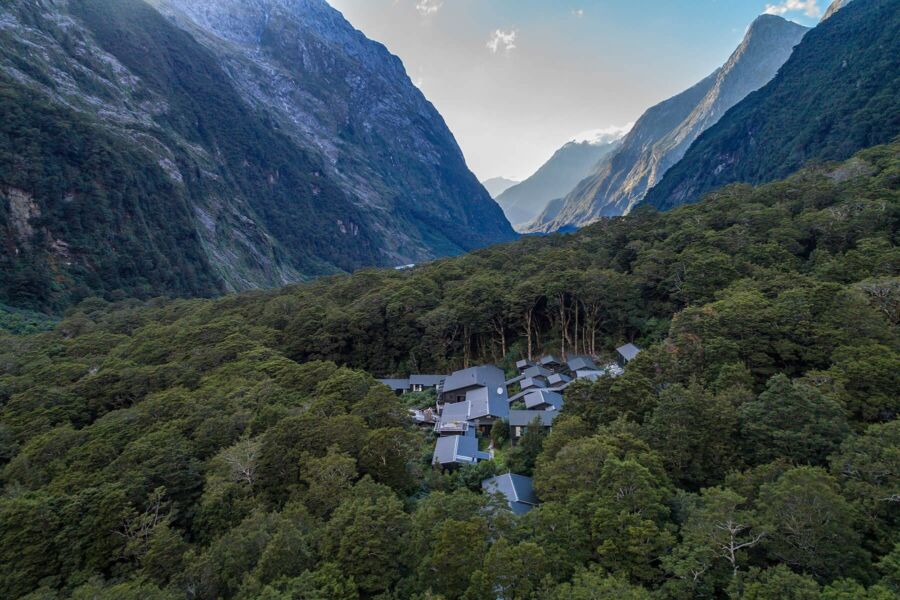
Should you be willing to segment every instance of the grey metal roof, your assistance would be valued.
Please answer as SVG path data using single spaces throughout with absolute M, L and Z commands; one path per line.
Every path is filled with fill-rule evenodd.
M 549 364 L 557 364 L 561 365 L 565 363 L 555 356 L 551 355 L 546 355 L 540 359 L 539 364 L 545 366 Z
M 510 410 L 508 420 L 510 427 L 525 427 L 531 424 L 535 418 L 540 418 L 542 426 L 551 427 L 556 418 L 560 414 L 558 410 Z
M 505 380 L 505 373 L 499 368 L 492 365 L 482 365 L 484 366 L 473 367 L 455 372 L 445 379 L 442 390 L 445 393 L 468 388 L 476 386 L 493 388 L 496 392 L 496 388 L 504 386 Z
M 410 385 L 421 385 L 425 387 L 435 387 L 448 377 L 445 375 L 411 375 L 409 381 Z
M 409 388 L 410 383 L 410 379 L 378 379 L 379 382 L 389 387 L 395 391 L 405 390 Z
M 623 357 L 626 361 L 630 361 L 634 359 L 641 350 L 641 349 L 632 343 L 628 343 L 618 348 L 617 349 L 618 354 Z
M 435 427 L 435 431 L 439 433 L 450 433 L 463 432 L 467 431 L 468 427 L 469 402 L 465 401 L 462 402 L 445 404 Z
M 538 504 L 539 502 L 533 491 L 533 486 L 531 478 L 515 474 L 505 474 L 482 481 L 482 489 L 488 494 L 499 493 L 505 497 L 512 511 L 516 514 L 525 514 Z
M 521 390 L 523 391 L 532 389 L 543 388 L 547 387 L 546 383 L 539 379 L 525 377 L 520 383 Z
M 542 377 L 547 378 L 554 374 L 549 370 L 544 367 L 538 366 L 532 366 L 523 371 L 522 375 L 526 378 L 531 378 Z
M 504 418 L 508 415 L 509 407 L 509 400 L 505 385 L 500 388 L 494 389 L 489 387 L 481 388 L 467 392 L 466 397 L 466 401 L 469 405 L 469 419 L 476 419 L 490 416 Z
M 433 457 L 432 464 L 448 465 L 456 463 L 459 464 L 473 464 L 484 458 L 485 454 L 478 450 L 478 441 L 473 432 L 469 434 L 441 437 L 437 439 Z
M 525 407 L 529 409 L 545 405 L 554 407 L 557 409 L 561 408 L 563 404 L 563 396 L 556 392 L 542 389 L 531 391 L 524 396 Z
M 552 386 L 563 383 L 567 383 L 573 380 L 572 378 L 564 374 L 560 373 L 556 373 L 548 377 L 548 383 Z
M 574 372 L 581 370 L 598 370 L 597 366 L 591 357 L 584 356 L 577 356 L 569 359 L 567 364 L 570 370 Z
M 533 362 L 525 359 L 517 361 L 516 367 L 520 372 L 525 369 L 536 365 Z

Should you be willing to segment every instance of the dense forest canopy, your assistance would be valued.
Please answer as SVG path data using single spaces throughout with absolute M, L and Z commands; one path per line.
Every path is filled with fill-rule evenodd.
M 49 332 L 0 338 L 0 596 L 32 600 L 79 599 L 513 599 L 892 599 L 900 594 L 900 343 L 900 253 L 895 246 L 900 209 L 900 143 L 866 150 L 845 163 L 814 166 L 778 184 L 726 187 L 699 204 L 660 214 L 649 210 L 597 224 L 574 235 L 532 238 L 405 271 L 365 271 L 274 291 L 227 296 L 218 300 L 84 301 Z M 412 429 L 403 402 L 371 376 L 446 370 L 483 361 L 509 366 L 519 357 L 547 352 L 603 354 L 627 339 L 646 348 L 619 379 L 573 385 L 550 435 L 533 432 L 497 459 L 444 474 L 430 468 L 431 435 Z M 480 494 L 481 479 L 508 469 L 532 475 L 542 505 L 517 518 L 498 499 Z

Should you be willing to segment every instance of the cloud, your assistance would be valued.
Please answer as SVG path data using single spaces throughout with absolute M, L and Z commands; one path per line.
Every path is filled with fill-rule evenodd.
M 611 143 L 625 136 L 633 127 L 635 123 L 629 123 L 623 126 L 613 126 L 605 128 L 589 130 L 581 133 L 571 139 L 570 142 L 581 143 L 589 143 L 597 145 Z
M 767 4 L 764 13 L 774 15 L 783 15 L 790 12 L 796 12 L 801 11 L 810 17 L 815 17 L 820 15 L 822 11 L 818 4 L 818 0 L 785 0 L 779 4 Z
M 415 9 L 423 16 L 429 16 L 439 11 L 443 7 L 444 1 L 442 0 L 418 0 Z
M 504 31 L 500 29 L 496 29 L 491 35 L 486 45 L 491 52 L 496 53 L 500 51 L 510 52 L 516 48 L 516 41 L 518 33 L 515 29 Z
M 584 9 L 580 8 L 576 9 L 572 9 L 572 14 L 578 18 L 580 18 L 584 16 Z

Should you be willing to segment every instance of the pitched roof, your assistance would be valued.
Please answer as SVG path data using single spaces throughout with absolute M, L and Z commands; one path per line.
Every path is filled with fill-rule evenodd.
M 517 361 L 516 368 L 521 371 L 527 368 L 536 365 L 532 361 L 524 359 Z
M 597 370 L 597 367 L 594 361 L 590 357 L 584 356 L 576 356 L 571 358 L 570 358 L 567 364 L 570 370 L 574 372 L 581 370 Z
M 447 465 L 456 463 L 461 464 L 473 464 L 480 460 L 484 460 L 486 455 L 478 450 L 478 441 L 473 432 L 471 434 L 442 437 L 438 438 L 436 442 L 432 463 L 433 464 Z
M 498 367 L 491 365 L 484 365 L 461 370 L 453 373 L 445 379 L 442 389 L 444 393 L 460 390 L 476 386 L 493 388 L 495 392 L 498 387 L 503 387 L 506 379 L 503 371 Z
M 570 376 L 560 373 L 556 373 L 548 377 L 548 383 L 552 386 L 572 381 L 572 378 Z
M 547 387 L 547 384 L 542 381 L 543 380 L 532 378 L 526 377 L 520 382 L 520 386 L 522 391 L 534 389 Z
M 535 407 L 546 405 L 554 407 L 557 409 L 561 408 L 563 404 L 563 396 L 556 392 L 541 389 L 532 391 L 524 395 L 524 401 L 527 409 L 531 409 Z
M 469 402 L 464 401 L 444 405 L 440 416 L 435 427 L 435 431 L 439 433 L 446 433 L 467 432 L 468 426 Z
M 553 375 L 553 372 L 541 366 L 533 366 L 528 368 L 523 371 L 522 375 L 527 378 L 531 378 L 542 377 L 547 378 Z
M 508 415 L 509 407 L 509 399 L 507 393 L 506 386 L 500 388 L 494 389 L 490 387 L 480 388 L 467 392 L 465 401 L 469 404 L 468 419 L 475 419 L 490 416 L 495 417 L 504 418 Z
M 425 387 L 434 387 L 436 386 L 446 379 L 447 375 L 411 375 L 409 381 L 411 385 L 421 385 Z
M 539 364 L 545 366 L 549 364 L 557 364 L 562 365 L 564 363 L 556 357 L 552 355 L 546 355 L 540 359 Z
M 508 420 L 510 427 L 527 427 L 538 417 L 541 421 L 541 425 L 545 427 L 551 427 L 556 418 L 560 414 L 558 410 L 510 410 Z
M 525 514 L 538 504 L 539 502 L 533 491 L 533 486 L 531 478 L 511 473 L 494 477 L 483 481 L 482 488 L 487 494 L 500 493 L 505 497 L 512 511 L 516 514 Z
M 618 348 L 617 349 L 618 354 L 623 357 L 626 361 L 630 361 L 634 359 L 641 350 L 641 349 L 632 343 L 628 343 Z
M 410 379 L 378 379 L 379 382 L 387 386 L 395 391 L 405 390 L 409 388 L 410 383 Z

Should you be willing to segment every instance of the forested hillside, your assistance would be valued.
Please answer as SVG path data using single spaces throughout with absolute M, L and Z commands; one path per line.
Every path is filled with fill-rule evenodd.
M 738 104 L 694 143 L 684 156 L 647 195 L 645 202 L 662 210 L 698 200 L 706 193 L 727 184 L 738 182 L 757 184 L 780 179 L 812 160 L 844 160 L 861 149 L 893 140 L 900 132 L 900 4 L 895 0 L 856 0 L 837 11 L 807 34 L 773 81 Z
M 51 332 L 0 339 L 0 596 L 33 600 L 205 599 L 628 600 L 718 598 L 750 600 L 890 600 L 900 595 L 900 337 L 900 255 L 895 244 L 900 216 L 900 143 L 866 150 L 843 164 L 818 165 L 777 184 L 727 187 L 695 205 L 660 214 L 648 209 L 565 236 L 528 239 L 405 271 L 366 271 L 269 292 L 252 292 L 214 300 L 84 301 Z M 431 469 L 429 435 L 412 429 L 400 400 L 368 375 L 444 370 L 478 360 L 509 364 L 530 351 L 604 353 L 623 340 L 637 340 L 646 348 L 619 379 L 573 385 L 551 433 L 520 445 L 542 504 L 521 518 L 479 491 L 481 479 L 509 467 L 501 458 L 444 475 Z
M 213 296 L 224 292 L 278 286 L 363 267 L 400 265 L 454 254 L 517 237 L 501 212 L 469 170 L 441 116 L 412 83 L 397 58 L 353 28 L 326 0 L 233 2 L 146 2 L 142 0 L 84 0 L 77 2 L 8 1 L 0 4 L 0 267 L 0 303 L 56 314 L 86 297 Z M 242 48 L 233 31 L 254 31 L 252 48 Z M 194 20 L 177 7 L 204 12 Z M 166 16 L 153 6 L 165 4 Z

